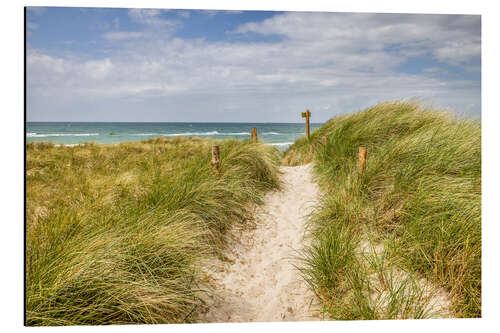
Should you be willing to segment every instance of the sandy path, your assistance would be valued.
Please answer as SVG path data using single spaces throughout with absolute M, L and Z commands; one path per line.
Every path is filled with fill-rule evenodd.
M 202 322 L 246 322 L 318 320 L 317 316 L 312 309 L 313 296 L 292 264 L 291 258 L 295 250 L 302 249 L 305 218 L 317 201 L 319 189 L 312 179 L 311 164 L 305 166 L 291 167 L 281 167 L 283 184 L 283 191 L 268 193 L 264 200 L 265 204 L 257 209 L 256 220 L 257 225 L 254 230 L 243 232 L 240 238 L 241 242 L 231 249 L 227 255 L 231 263 L 211 274 L 216 282 L 217 298 L 208 299 L 208 312 L 202 316 Z

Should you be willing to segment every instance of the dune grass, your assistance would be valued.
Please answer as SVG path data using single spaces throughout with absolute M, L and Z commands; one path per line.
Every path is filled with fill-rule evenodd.
M 278 169 L 279 153 L 275 148 L 261 144 L 252 144 L 248 141 L 174 138 L 170 139 L 153 139 L 141 142 L 116 145 L 87 144 L 73 147 L 58 147 L 48 143 L 27 143 L 27 248 L 26 269 L 27 325 L 74 325 L 194 322 L 204 294 L 209 292 L 199 263 L 208 258 L 220 257 L 227 240 L 226 232 L 234 225 L 243 225 L 252 219 L 251 204 L 259 204 L 266 191 L 279 188 Z M 221 175 L 213 176 L 210 164 L 210 148 L 215 142 L 221 146 Z
M 379 104 L 356 114 L 333 118 L 312 133 L 310 143 L 304 137 L 296 141 L 284 154 L 283 163 L 287 165 L 298 165 L 313 162 L 317 179 L 324 193 L 322 201 L 310 218 L 307 232 L 313 243 L 302 252 L 300 268 L 307 282 L 319 298 L 325 315 L 335 319 L 376 319 L 433 317 L 434 306 L 428 305 L 440 288 L 450 300 L 447 317 L 481 317 L 481 129 L 478 121 L 456 119 L 449 114 L 436 110 L 426 109 L 417 103 L 396 101 Z M 358 173 L 357 156 L 359 146 L 367 147 L 367 167 L 363 174 Z M 429 284 L 435 287 L 433 291 L 428 290 Z M 364 251 L 366 247 L 379 250 Z

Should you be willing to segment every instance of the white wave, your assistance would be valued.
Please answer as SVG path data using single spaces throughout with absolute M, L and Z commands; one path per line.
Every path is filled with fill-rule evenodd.
M 79 137 L 96 136 L 100 134 L 98 133 L 49 133 L 45 134 L 33 133 L 27 133 L 27 137 L 59 137 L 72 136 Z
M 271 132 L 264 132 L 263 135 L 283 135 L 283 133 Z
M 213 132 L 191 132 L 181 133 L 163 134 L 160 135 L 164 136 L 169 136 L 167 137 L 174 136 L 172 137 L 179 136 L 194 136 L 199 135 L 197 136 L 212 135 L 217 135 L 220 133 L 216 131 L 211 131 Z
M 249 132 L 238 132 L 236 133 L 221 133 L 218 135 L 232 135 L 236 136 L 251 135 Z
M 293 142 L 279 142 L 277 143 L 268 143 L 268 145 L 277 146 L 285 146 L 293 144 Z
M 237 136 L 250 135 L 250 133 L 246 132 L 226 133 L 221 133 L 217 131 L 211 131 L 209 132 L 192 132 L 178 133 L 164 134 L 160 134 L 160 135 L 169 137 L 182 136 L 201 136 L 220 135 Z

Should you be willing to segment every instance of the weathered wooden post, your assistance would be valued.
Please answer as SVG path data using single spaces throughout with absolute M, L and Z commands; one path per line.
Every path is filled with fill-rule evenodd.
M 366 166 L 366 159 L 367 151 L 366 147 L 359 147 L 358 158 L 358 162 L 359 172 L 362 174 Z
M 213 171 L 215 174 L 219 174 L 220 160 L 220 155 L 219 146 L 212 146 L 212 158 L 211 163 Z
M 255 143 L 257 142 L 257 130 L 254 126 L 252 130 L 252 142 Z
M 311 115 L 311 113 L 308 109 L 306 112 L 302 112 L 302 118 L 306 118 L 306 135 L 308 141 L 310 138 L 310 128 L 309 119 Z

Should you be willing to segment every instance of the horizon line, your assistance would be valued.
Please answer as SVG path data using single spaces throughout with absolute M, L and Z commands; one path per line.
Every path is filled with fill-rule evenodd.
M 232 122 L 210 122 L 188 121 L 173 122 L 163 121 L 153 121 L 149 122 L 145 121 L 61 121 L 63 120 L 55 121 L 51 120 L 45 121 L 31 120 L 33 121 L 24 121 L 27 123 L 86 123 L 150 123 L 148 124 L 155 123 L 188 123 L 205 124 L 209 123 L 218 124 L 224 123 L 233 124 L 304 124 L 304 122 L 236 122 L 238 121 Z M 311 122 L 311 124 L 321 124 L 325 122 Z

